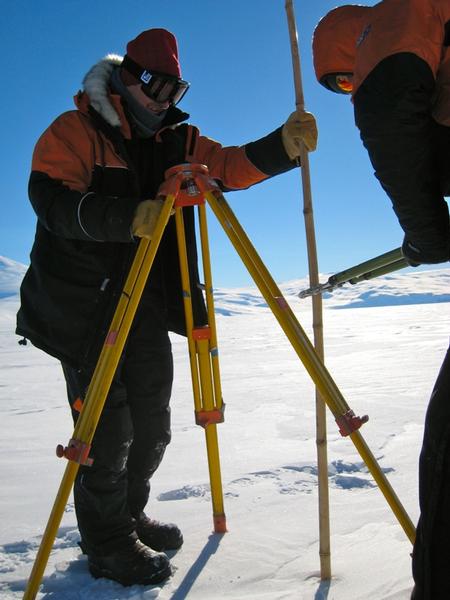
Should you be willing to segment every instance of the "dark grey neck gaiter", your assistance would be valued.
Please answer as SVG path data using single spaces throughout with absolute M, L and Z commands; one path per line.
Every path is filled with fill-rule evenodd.
M 110 83 L 114 92 L 119 94 L 126 102 L 131 116 L 134 122 L 139 137 L 148 138 L 154 136 L 159 129 L 167 111 L 157 114 L 150 111 L 140 104 L 130 93 L 120 78 L 119 68 L 115 68 L 111 74 Z

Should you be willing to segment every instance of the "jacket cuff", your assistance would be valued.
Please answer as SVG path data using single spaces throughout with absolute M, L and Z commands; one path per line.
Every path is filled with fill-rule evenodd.
M 87 237 L 94 241 L 121 242 L 129 242 L 134 240 L 130 229 L 135 210 L 139 200 L 128 198 L 119 198 L 107 197 L 88 192 L 80 200 L 78 207 L 78 219 L 80 227 Z
M 261 171 L 269 176 L 273 176 L 291 170 L 297 166 L 297 161 L 291 161 L 286 152 L 282 140 L 282 126 L 260 139 L 249 143 L 243 146 L 247 157 L 252 163 L 256 167 Z

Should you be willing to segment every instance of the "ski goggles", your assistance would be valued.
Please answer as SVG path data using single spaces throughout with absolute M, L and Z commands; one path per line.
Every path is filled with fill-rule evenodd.
M 353 89 L 353 84 L 351 80 L 348 76 L 337 75 L 336 78 L 336 84 L 339 89 L 344 93 L 351 93 Z
M 161 104 L 168 102 L 172 105 L 176 105 L 183 97 L 187 91 L 190 85 L 188 82 L 174 76 L 162 73 L 152 72 L 142 68 L 141 66 L 126 55 L 121 63 L 121 67 L 125 69 L 141 82 L 141 88 L 145 95 L 156 102 Z
M 323 77 L 320 82 L 328 89 L 334 92 L 344 94 L 348 94 L 352 93 L 353 89 L 352 77 L 352 73 L 343 73 L 339 74 L 330 74 Z

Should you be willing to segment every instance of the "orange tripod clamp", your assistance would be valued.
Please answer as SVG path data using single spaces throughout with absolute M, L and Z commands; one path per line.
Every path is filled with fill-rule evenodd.
M 205 203 L 205 193 L 215 191 L 220 191 L 218 186 L 214 179 L 210 178 L 207 166 L 195 163 L 184 163 L 170 168 L 165 173 L 165 180 L 159 189 L 158 196 L 165 196 L 172 195 L 176 198 L 174 204 L 175 207 L 192 206 Z

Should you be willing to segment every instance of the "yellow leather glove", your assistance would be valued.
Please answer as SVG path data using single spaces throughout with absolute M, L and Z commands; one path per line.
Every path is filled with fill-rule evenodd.
M 316 122 L 314 115 L 306 111 L 300 112 L 295 111 L 291 114 L 282 128 L 282 139 L 286 152 L 291 160 L 296 159 L 300 154 L 300 144 L 303 143 L 308 152 L 316 150 L 318 134 Z
M 137 237 L 142 237 L 150 239 L 152 238 L 154 231 L 164 203 L 161 199 L 157 199 L 155 200 L 145 200 L 139 203 L 135 212 L 131 227 L 132 234 Z

